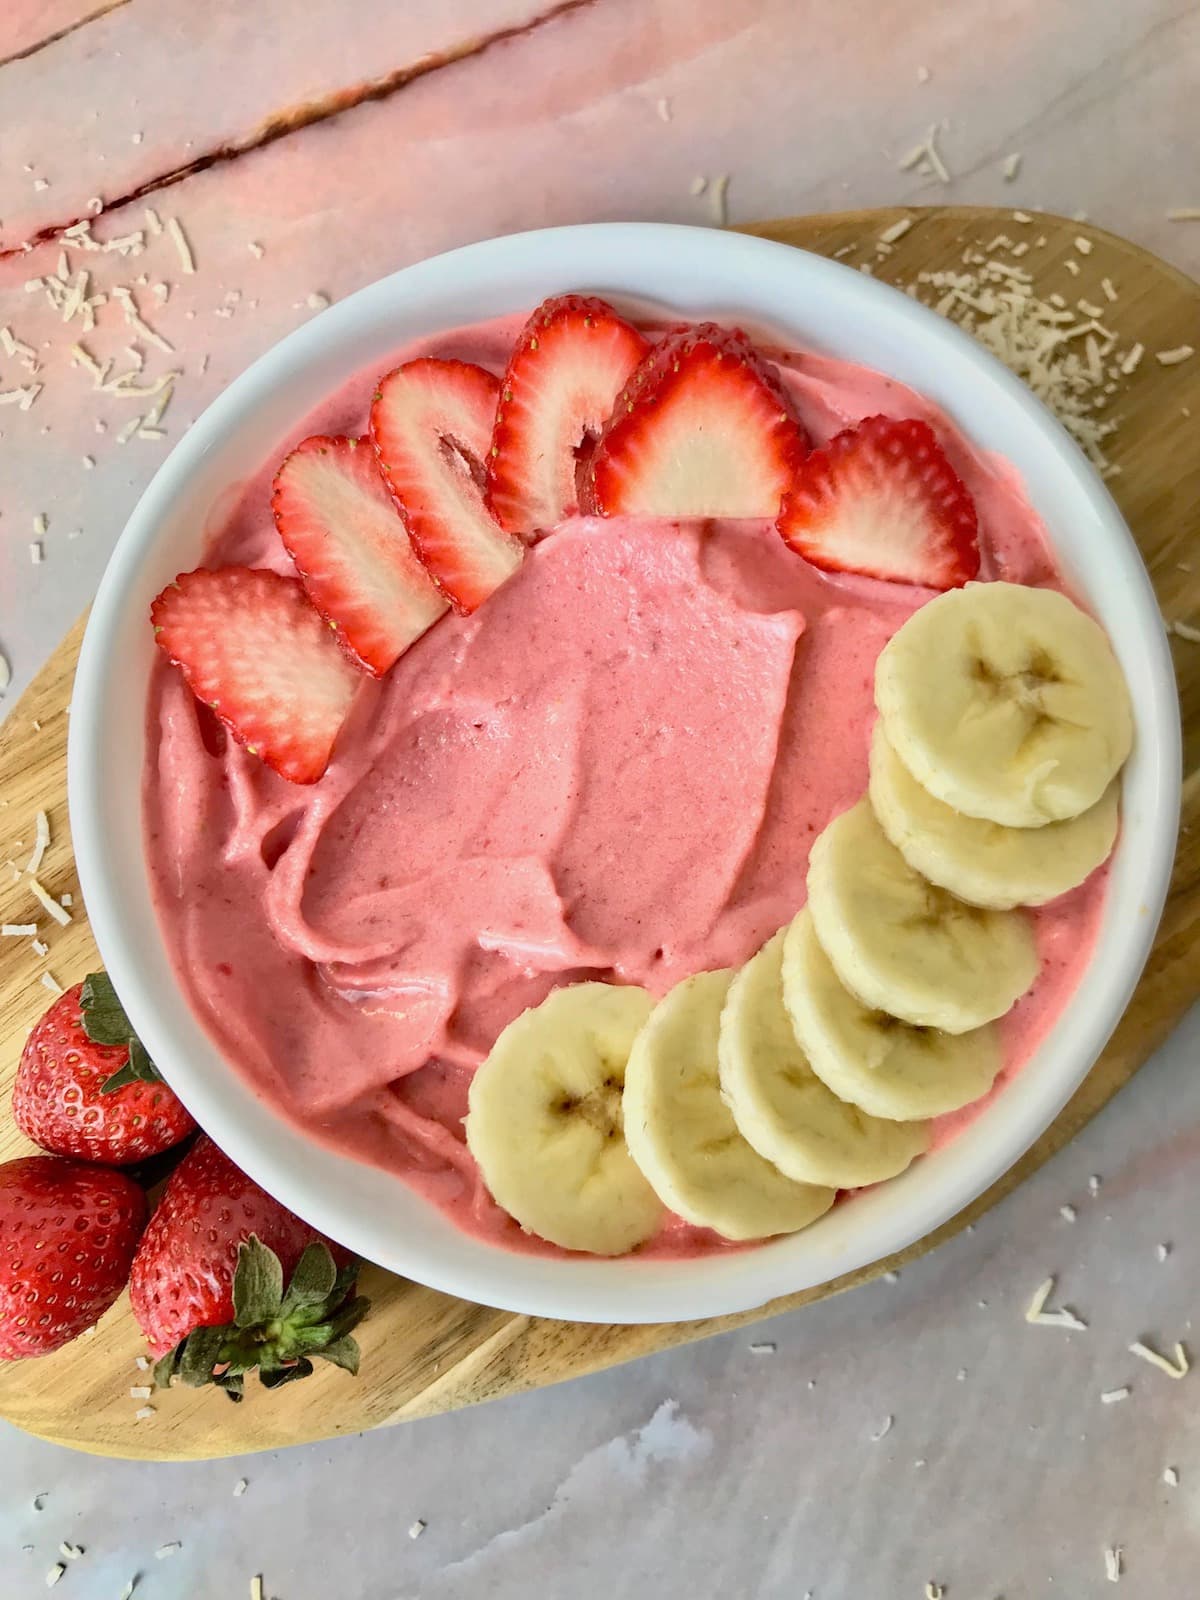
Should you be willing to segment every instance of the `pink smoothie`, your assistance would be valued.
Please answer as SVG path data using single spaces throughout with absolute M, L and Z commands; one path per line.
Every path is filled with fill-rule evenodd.
M 491 1201 L 462 1137 L 469 1079 L 504 1025 L 559 984 L 598 977 L 664 991 L 692 972 L 740 964 L 803 905 L 809 846 L 819 830 L 865 790 L 874 662 L 881 647 L 930 591 L 820 573 L 788 551 L 769 523 L 648 524 L 572 518 L 533 548 L 515 577 L 470 618 L 446 615 L 377 683 L 365 678 L 324 779 L 309 788 L 290 785 L 230 740 L 164 660 L 153 672 L 148 703 L 149 755 L 143 784 L 146 844 L 165 942 L 196 1013 L 239 1073 L 282 1115 L 320 1142 L 396 1173 L 471 1232 L 515 1248 L 559 1253 L 525 1234 Z M 816 442 L 874 412 L 931 420 L 979 508 L 985 577 L 1058 585 L 1045 534 L 1009 465 L 973 449 L 931 404 L 888 378 L 828 358 L 774 351 L 808 432 Z M 363 432 L 377 374 L 413 354 L 455 355 L 501 371 L 522 318 L 455 331 L 377 363 L 296 428 L 212 532 L 208 563 L 291 568 L 269 513 L 270 483 L 281 455 L 309 432 Z M 1032 915 L 1043 965 L 1037 983 L 1002 1022 L 1006 1078 L 1019 1069 L 1070 996 L 1096 938 L 1105 874 Z M 717 1237 L 672 1219 L 642 1253 L 682 1254 L 728 1247 Z

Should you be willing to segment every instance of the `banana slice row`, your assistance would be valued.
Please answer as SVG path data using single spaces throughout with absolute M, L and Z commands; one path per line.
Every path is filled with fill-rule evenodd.
M 1118 772 L 1130 749 L 1132 722 L 1124 681 L 1102 630 L 1059 593 L 990 582 L 950 592 L 915 612 L 878 657 L 869 794 L 827 826 L 810 851 L 807 907 L 741 968 L 688 977 L 656 1004 L 643 990 L 588 982 L 559 990 L 505 1029 L 471 1085 L 466 1137 L 492 1196 L 527 1230 L 567 1249 L 615 1256 L 654 1238 L 669 1212 L 733 1241 L 802 1230 L 830 1208 L 838 1192 L 895 1177 L 929 1146 L 930 1122 L 985 1095 L 1003 1065 L 997 1022 L 1032 984 L 1040 966 L 1032 924 L 1020 906 L 1042 904 L 1079 884 L 1109 855 L 1118 827 Z

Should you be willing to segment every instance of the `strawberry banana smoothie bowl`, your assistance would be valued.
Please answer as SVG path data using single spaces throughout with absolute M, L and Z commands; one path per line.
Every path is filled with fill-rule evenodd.
M 524 1251 L 689 1256 L 804 1228 L 848 1192 L 889 1179 L 954 1132 L 1026 1060 L 1070 998 L 1097 935 L 1132 726 L 1126 687 L 1102 629 L 1067 596 L 1045 532 L 1008 463 L 978 451 L 923 397 L 880 374 L 824 356 L 755 344 L 736 328 L 636 326 L 598 299 L 564 295 L 521 317 L 447 331 L 334 394 L 243 490 L 198 571 L 179 575 L 151 607 L 161 657 L 150 680 L 144 834 L 164 940 L 197 1017 L 259 1096 L 313 1139 L 394 1173 L 478 1238 Z

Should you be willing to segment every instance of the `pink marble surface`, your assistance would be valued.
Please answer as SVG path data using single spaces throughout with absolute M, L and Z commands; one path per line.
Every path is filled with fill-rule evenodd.
M 0 405 L 0 647 L 13 669 L 1 716 L 88 600 L 129 509 L 182 428 L 256 355 L 331 299 L 427 253 L 503 231 L 595 217 L 716 221 L 711 180 L 726 174 L 731 219 L 889 203 L 951 201 L 1078 210 L 1200 274 L 1200 223 L 1169 223 L 1168 208 L 1198 206 L 1200 12 L 1191 0 L 843 0 L 837 7 L 768 0 L 588 0 L 553 17 L 551 0 L 241 6 L 132 0 L 36 49 L 100 7 L 85 0 L 10 0 L 0 11 L 0 240 L 20 246 L 23 235 L 218 150 L 299 106 L 348 97 L 431 54 L 464 58 L 101 217 L 94 230 L 104 240 L 144 228 L 143 206 L 180 218 L 196 256 L 189 276 L 165 234 L 138 255 L 68 252 L 100 288 L 125 283 L 171 352 L 140 342 L 148 375 L 180 372 L 159 440 L 116 436 L 152 402 L 98 394 L 69 352 L 80 333 L 23 283 L 57 268 L 58 241 L 0 259 L 0 323 L 35 350 L 39 373 L 0 353 L 0 388 L 44 384 L 29 410 Z M 1188 1339 L 1194 1307 L 1194 1187 L 1200 1132 L 1195 1019 L 1091 1130 L 969 1236 L 887 1284 L 790 1318 L 767 1332 L 777 1357 L 752 1356 L 745 1335 L 505 1406 L 247 1466 L 96 1469 L 0 1431 L 0 1589 L 19 1600 L 39 1594 L 60 1538 L 89 1545 L 61 1592 L 115 1597 L 136 1569 L 147 1597 L 228 1598 L 261 1569 L 277 1600 L 331 1593 L 295 1541 L 298 1519 L 329 1560 L 337 1591 L 375 1597 L 651 1594 L 662 1600 L 717 1592 L 784 1600 L 919 1600 L 931 1581 L 951 1600 L 1105 1595 L 1104 1546 L 1126 1546 L 1126 1590 L 1140 1600 L 1186 1600 L 1198 1558 L 1200 1443 L 1190 1393 L 1127 1355 L 1133 1338 Z M 1079 1336 L 1025 1326 L 1021 1313 L 1036 1283 L 1053 1270 L 1092 1326 Z M 950 184 L 898 171 L 900 157 L 937 122 Z M 84 345 L 123 368 L 132 331 L 110 302 Z M 37 515 L 47 517 L 42 564 L 29 560 Z M 243 1472 L 259 1505 L 228 1498 Z M 180 1557 L 154 1561 L 154 1547 L 179 1537 Z M 1129 1399 L 1102 1406 L 1099 1393 L 1130 1384 Z M 415 1517 L 431 1524 L 418 1544 L 403 1536 Z M 1019 177 L 1004 181 L 1004 157 L 1020 151 Z M 477 41 L 510 26 L 517 34 L 480 50 Z M 28 1508 L 45 1486 L 53 1517 Z

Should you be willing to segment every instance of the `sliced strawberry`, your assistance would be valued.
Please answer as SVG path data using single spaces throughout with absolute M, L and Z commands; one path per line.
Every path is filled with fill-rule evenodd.
M 322 775 L 361 676 L 309 602 L 300 581 L 261 569 L 231 567 L 183 573 L 152 602 L 151 615 L 158 645 L 181 670 L 192 692 L 215 712 L 240 743 L 291 782 L 312 783 Z
M 743 333 L 710 323 L 673 329 L 651 350 L 626 385 L 601 436 L 585 478 L 586 509 L 603 515 L 636 514 L 669 517 L 774 517 L 806 449 L 806 439 L 774 369 L 766 363 Z
M 577 508 L 577 471 L 580 448 L 599 433 L 624 385 L 648 350 L 647 341 L 603 300 L 573 294 L 548 299 L 534 312 L 519 336 L 502 383 L 488 461 L 487 500 L 503 528 L 522 535 L 550 527 Z
M 825 448 L 812 452 L 801 466 L 776 523 L 785 543 L 816 567 L 943 590 L 963 585 L 978 573 L 980 563 L 975 504 L 925 421 L 873 416 L 835 436 Z
M 458 612 L 470 613 L 515 571 L 525 553 L 521 542 L 501 528 L 485 504 L 482 485 L 499 390 L 496 378 L 477 366 L 459 361 L 420 358 L 391 371 L 381 381 L 371 409 L 371 432 L 378 460 L 421 562 Z
M 311 602 L 342 638 L 353 655 L 376 677 L 386 672 L 402 652 L 446 610 L 445 601 L 416 556 L 368 440 L 317 435 L 304 440 L 282 463 L 274 483 L 272 508 L 281 539 L 295 563 Z

